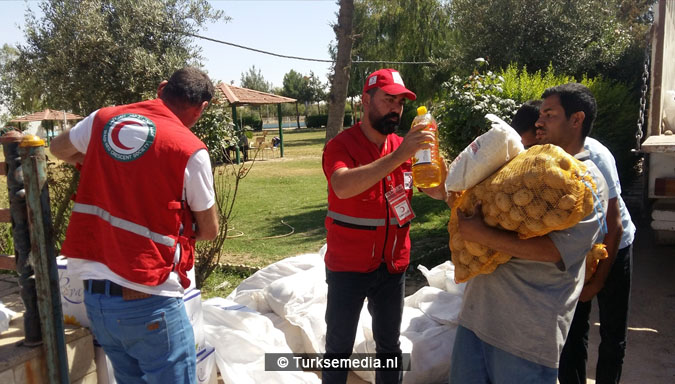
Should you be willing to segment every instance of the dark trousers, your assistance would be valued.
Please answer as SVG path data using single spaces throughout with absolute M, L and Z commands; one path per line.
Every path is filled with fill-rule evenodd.
M 397 355 L 400 360 L 401 352 L 399 339 L 404 300 L 405 273 L 397 274 L 389 273 L 384 263 L 378 269 L 370 273 L 340 272 L 326 271 L 326 280 L 328 285 L 327 304 L 325 318 L 327 326 L 326 343 L 326 357 L 347 357 L 352 354 L 358 323 L 364 300 L 368 299 L 368 310 L 372 317 L 372 329 L 378 357 Z M 322 375 L 322 383 L 346 383 L 348 371 L 333 371 L 323 370 Z M 376 371 L 376 383 L 400 383 L 402 378 L 401 371 L 383 371 Z
M 601 342 L 599 346 L 596 373 L 596 384 L 619 383 L 625 354 L 627 331 L 632 269 L 632 245 L 619 250 L 604 287 L 597 295 L 599 310 Z M 592 300 L 586 303 L 578 302 L 570 330 L 561 356 L 559 370 L 559 378 L 560 384 L 581 383 L 586 384 L 586 371 L 589 324 Z

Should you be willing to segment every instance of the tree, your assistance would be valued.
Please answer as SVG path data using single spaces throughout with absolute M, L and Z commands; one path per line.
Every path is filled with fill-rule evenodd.
M 353 33 L 354 43 L 352 54 L 353 61 L 349 91 L 349 96 L 360 96 L 367 75 L 381 68 L 394 68 L 400 72 L 407 86 L 417 94 L 420 100 L 427 100 L 439 90 L 443 79 L 447 78 L 447 70 L 454 70 L 445 66 L 421 64 L 396 64 L 392 62 L 454 62 L 454 39 L 450 26 L 450 16 L 447 1 L 439 0 L 355 0 L 355 4 Z M 358 63 L 358 61 L 385 61 L 382 63 Z
M 352 60 L 351 56 L 353 41 L 352 33 L 354 9 L 354 4 L 353 0 L 341 0 L 338 21 L 334 28 L 337 40 L 337 57 L 335 62 L 329 98 L 328 120 L 326 130 L 326 143 L 338 134 L 343 127 L 344 119 L 344 113 L 350 74 Z
M 135 102 L 154 95 L 160 81 L 166 79 L 177 69 L 186 65 L 199 65 L 200 49 L 192 43 L 192 38 L 188 35 L 195 33 L 210 20 L 226 19 L 220 11 L 215 11 L 206 0 L 174 0 L 169 2 L 160 0 L 134 1 L 118 0 L 75 1 L 47 0 L 39 4 L 44 15 L 39 19 L 30 11 L 26 17 L 26 44 L 18 47 L 19 55 L 15 62 L 18 80 L 22 81 L 31 80 L 43 95 L 45 104 L 52 108 L 71 110 L 79 114 L 87 114 L 102 106 Z
M 24 73 L 20 72 L 18 64 L 19 52 L 15 47 L 5 44 L 0 50 L 0 103 L 6 107 L 10 115 L 21 115 L 39 110 L 42 106 L 42 97 L 35 79 L 25 77 Z
M 269 92 L 271 88 L 271 84 L 266 81 L 265 80 L 259 68 L 257 72 L 256 72 L 255 64 L 246 73 L 242 73 L 240 83 L 242 87 L 259 91 L 264 92 Z
M 517 63 L 533 71 L 546 69 L 550 62 L 558 70 L 571 75 L 583 75 L 610 74 L 632 43 L 630 15 L 635 14 L 635 7 L 625 0 L 549 1 L 529 0 L 455 0 L 451 2 L 452 26 L 457 32 L 461 61 L 468 70 L 476 57 L 484 57 L 489 61 L 491 68 L 505 68 L 510 63 Z
M 325 85 L 321 81 L 311 70 L 307 85 L 309 89 L 310 99 L 311 102 L 317 102 L 317 113 L 321 115 L 321 111 L 319 105 L 320 102 L 326 100 L 327 96 L 325 89 Z
M 284 96 L 293 98 L 297 100 L 296 105 L 296 115 L 297 127 L 300 128 L 298 102 L 303 102 L 303 103 L 311 101 L 312 95 L 309 86 L 309 79 L 298 72 L 291 70 L 283 76 L 283 88 L 281 94 Z M 305 116 L 306 114 L 306 108 L 305 110 Z

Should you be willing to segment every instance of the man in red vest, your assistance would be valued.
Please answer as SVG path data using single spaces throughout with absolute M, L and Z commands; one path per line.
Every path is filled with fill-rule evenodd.
M 418 150 L 429 148 L 434 138 L 433 133 L 421 130 L 422 126 L 413 127 L 404 139 L 394 133 L 400 122 L 405 99 L 416 100 L 416 95 L 406 88 L 398 71 L 391 69 L 382 69 L 372 73 L 367 79 L 362 93 L 363 119 L 328 142 L 323 153 L 323 169 L 328 182 L 328 211 L 325 223 L 327 229 L 326 278 L 328 286 L 327 307 L 325 317 L 327 326 L 325 358 L 345 358 L 351 354 L 364 298 L 368 298 L 368 308 L 373 320 L 372 327 L 378 358 L 402 358 L 399 339 L 403 308 L 405 273 L 409 263 L 410 249 L 409 226 L 413 216 L 410 204 L 412 189 L 411 158 Z M 401 379 L 400 364 L 397 370 L 377 371 L 377 383 L 398 383 Z M 345 383 L 348 371 L 323 370 L 322 377 L 323 383 Z M 443 182 L 439 187 L 423 191 L 436 199 L 447 199 Z
M 188 67 L 176 71 L 169 80 L 160 83 L 156 99 L 130 104 L 99 109 L 52 141 L 50 149 L 56 157 L 72 164 L 81 164 L 81 177 L 61 254 L 68 256 L 70 270 L 84 281 L 86 309 L 93 333 L 112 363 L 117 383 L 196 383 L 196 361 L 194 336 L 182 299 L 185 290 L 191 284 L 186 272 L 193 267 L 195 241 L 213 239 L 219 231 L 210 161 L 204 144 L 190 131 L 212 98 L 214 88 L 208 76 L 198 69 Z

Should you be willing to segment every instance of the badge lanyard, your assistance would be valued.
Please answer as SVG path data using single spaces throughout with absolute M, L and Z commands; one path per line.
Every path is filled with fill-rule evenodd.
M 395 188 L 385 181 L 385 185 L 389 184 L 390 190 L 384 194 L 390 208 L 397 220 L 399 226 L 403 226 L 415 217 L 413 210 L 407 196 L 404 185 L 397 185 Z M 392 176 L 387 176 L 385 180 L 390 178 Z M 385 140 L 385 152 L 387 144 Z

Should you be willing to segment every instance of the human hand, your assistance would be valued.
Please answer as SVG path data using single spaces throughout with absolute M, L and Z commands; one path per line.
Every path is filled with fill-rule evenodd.
M 474 241 L 481 236 L 480 235 L 487 227 L 483 219 L 482 208 L 482 202 L 479 201 L 474 207 L 472 212 L 469 214 L 464 214 L 461 210 L 457 209 L 458 224 L 459 232 L 465 240 Z
M 583 286 L 579 299 L 580 302 L 587 302 L 592 300 L 599 292 L 602 288 L 602 286 L 594 280 L 592 279 Z
M 423 124 L 418 124 L 410 129 L 410 130 L 405 136 L 402 143 L 396 150 L 403 158 L 408 159 L 414 156 L 417 151 L 430 148 L 435 139 L 435 134 L 433 132 L 423 129 L 427 126 Z

